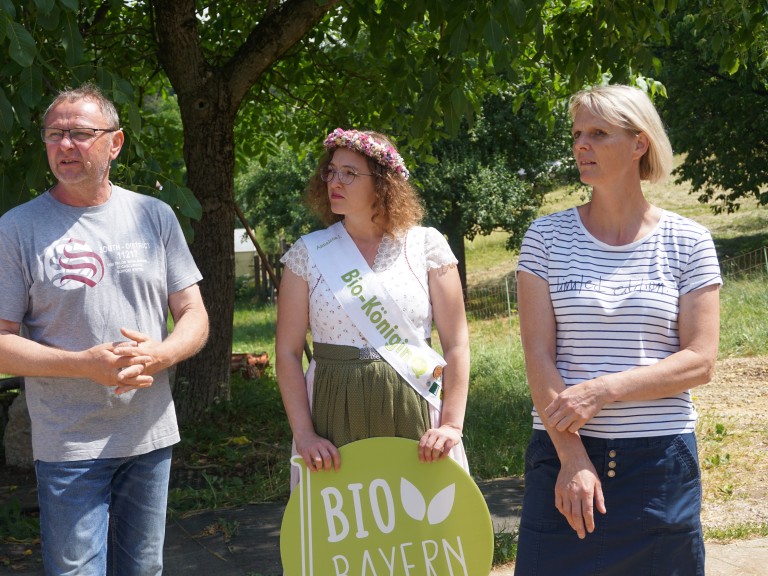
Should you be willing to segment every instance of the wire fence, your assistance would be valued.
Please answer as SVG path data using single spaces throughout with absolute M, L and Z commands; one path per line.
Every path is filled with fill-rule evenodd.
M 488 319 L 511 315 L 517 312 L 517 285 L 514 272 L 506 275 L 497 282 L 486 284 L 476 287 L 468 288 L 466 293 L 465 306 L 468 318 L 473 319 Z
M 768 245 L 745 254 L 723 260 L 720 262 L 721 270 L 724 276 L 732 277 L 755 276 L 768 275 Z
M 512 273 L 505 276 L 497 282 L 468 289 L 465 304 L 469 319 L 489 319 L 512 315 L 517 312 L 517 287 L 515 275 Z M 734 278 L 768 276 L 768 245 L 751 252 L 734 257 L 722 260 L 720 264 L 723 276 Z
M 465 303 L 467 315 L 470 319 L 488 319 L 511 316 L 517 312 L 517 286 L 515 274 L 509 273 L 496 281 L 467 289 Z M 748 253 L 722 260 L 720 264 L 723 276 L 732 278 L 768 275 L 768 245 Z M 265 271 L 257 256 L 255 262 L 254 282 L 259 301 L 274 301 L 275 289 Z M 278 256 L 272 256 L 269 263 L 279 274 L 282 269 Z

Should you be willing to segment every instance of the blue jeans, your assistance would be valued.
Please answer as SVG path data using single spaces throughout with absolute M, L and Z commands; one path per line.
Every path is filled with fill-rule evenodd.
M 35 462 L 40 513 L 42 556 L 46 575 L 97 576 L 149 576 L 162 574 L 167 498 L 172 448 L 166 447 L 143 455 L 119 458 L 63 462 Z

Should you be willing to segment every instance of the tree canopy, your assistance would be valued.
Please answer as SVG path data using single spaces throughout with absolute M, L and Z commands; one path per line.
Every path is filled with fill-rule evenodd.
M 553 129 L 549 131 L 536 116 L 535 103 L 530 97 L 519 103 L 519 109 L 513 105 L 514 93 L 488 95 L 483 101 L 481 111 L 472 127 L 465 124 L 456 137 L 439 139 L 432 147 L 434 161 L 417 165 L 414 174 L 426 199 L 426 222 L 444 232 L 457 259 L 463 287 L 467 289 L 464 241 L 501 229 L 509 233 L 507 248 L 513 249 L 518 247 L 529 224 L 536 215 L 547 187 L 562 173 L 561 168 L 571 155 L 565 108 L 559 105 L 551 114 Z
M 336 126 L 368 126 L 392 134 L 410 157 L 422 154 L 437 136 L 458 133 L 464 120 L 471 125 L 484 95 L 498 89 L 499 82 L 520 87 L 519 99 L 532 94 L 543 118 L 561 96 L 608 73 L 618 82 L 662 64 L 654 47 L 670 41 L 670 16 L 676 13 L 678 0 L 639 3 L 632 0 L 411 0 L 407 2 L 378 0 L 255 0 L 251 2 L 215 2 L 207 0 L 0 0 L 0 48 L 9 55 L 0 75 L 0 211 L 41 192 L 50 183 L 37 131 L 50 94 L 65 86 L 95 79 L 119 105 L 129 141 L 114 180 L 164 199 L 176 208 L 193 242 L 190 246 L 205 278 L 200 286 L 211 317 L 211 337 L 203 352 L 178 367 L 176 394 L 181 421 L 199 416 L 215 399 L 228 397 L 234 297 L 234 263 L 232 255 L 234 180 L 238 157 L 268 158 L 282 142 L 305 148 Z M 761 22 L 766 18 L 759 6 L 723 0 L 717 9 L 734 23 L 742 12 Z M 742 55 L 749 41 L 732 34 L 728 54 Z M 169 120 L 169 103 L 175 103 L 184 128 L 180 135 Z M 685 2 L 689 10 L 714 13 L 709 1 Z M 741 64 L 723 57 L 729 74 L 737 73 Z M 694 29 L 707 28 L 697 20 Z
M 768 32 L 765 12 L 761 15 L 745 10 L 740 13 L 723 14 L 711 8 L 697 13 L 681 12 L 672 19 L 672 41 L 658 50 L 664 65 L 659 76 L 671 97 L 662 103 L 664 117 L 670 128 L 670 136 L 676 152 L 684 154 L 685 160 L 675 173 L 679 181 L 689 181 L 702 202 L 708 202 L 718 211 L 734 211 L 743 198 L 755 198 L 761 206 L 768 204 L 768 57 Z M 686 2 L 681 8 L 690 8 L 693 2 Z

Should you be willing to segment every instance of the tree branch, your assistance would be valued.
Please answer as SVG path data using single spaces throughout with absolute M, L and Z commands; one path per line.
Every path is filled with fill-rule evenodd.
M 150 0 L 150 13 L 154 15 L 157 46 L 158 48 L 157 56 L 176 91 L 180 93 L 196 93 L 205 82 L 211 73 L 203 56 L 195 9 L 195 0 Z
M 251 32 L 245 42 L 225 66 L 223 72 L 228 81 L 233 106 L 236 110 L 242 100 L 261 75 L 292 47 L 296 44 L 322 19 L 325 14 L 338 4 L 341 0 L 330 0 L 321 5 L 317 0 L 287 0 L 275 10 L 267 14 Z

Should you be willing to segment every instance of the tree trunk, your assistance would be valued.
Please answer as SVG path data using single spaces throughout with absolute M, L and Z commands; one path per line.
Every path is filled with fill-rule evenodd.
M 457 225 L 448 225 L 445 229 L 448 243 L 458 261 L 457 266 L 460 278 L 463 293 L 466 301 L 467 289 L 466 262 L 466 255 L 465 251 L 464 238 L 460 231 L 460 227 Z
M 230 400 L 230 360 L 232 347 L 234 300 L 234 257 L 232 240 L 234 232 L 234 113 L 229 109 L 230 99 L 224 87 L 212 80 L 206 87 L 206 93 L 191 97 L 179 94 L 179 103 L 185 129 L 184 155 L 188 173 L 188 185 L 203 206 L 202 220 L 193 223 L 195 237 L 190 249 L 203 276 L 200 288 L 208 312 L 210 324 L 210 337 L 205 347 L 198 355 L 178 365 L 174 393 L 179 419 L 182 424 L 200 418 L 208 407 L 218 400 Z
M 206 61 L 198 32 L 195 0 L 154 0 L 149 3 L 154 12 L 158 57 L 178 97 L 184 133 L 184 158 L 187 171 L 187 184 L 202 205 L 202 219 L 192 225 L 196 236 L 190 248 L 203 277 L 200 287 L 210 320 L 210 339 L 201 353 L 177 366 L 174 390 L 178 416 L 182 424 L 199 419 L 215 401 L 230 399 L 230 363 L 232 346 L 234 301 L 234 169 L 235 165 L 234 124 L 239 106 L 250 89 L 267 70 L 306 35 L 340 0 L 287 0 L 268 12 L 229 61 L 219 68 Z

